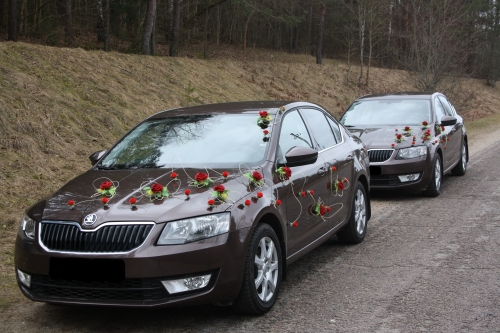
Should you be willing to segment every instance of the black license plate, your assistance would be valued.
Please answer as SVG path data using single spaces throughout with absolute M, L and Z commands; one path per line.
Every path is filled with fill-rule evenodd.
M 49 276 L 53 279 L 59 279 L 72 281 L 73 280 L 86 282 L 97 281 L 119 282 L 125 279 L 125 264 L 123 260 L 115 259 L 94 259 L 72 258 L 50 258 Z

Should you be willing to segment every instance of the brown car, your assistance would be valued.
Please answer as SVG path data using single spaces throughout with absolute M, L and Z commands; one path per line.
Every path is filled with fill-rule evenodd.
M 275 101 L 214 104 L 175 109 L 158 113 L 141 122 L 108 151 L 97 152 L 90 157 L 94 167 L 25 211 L 16 242 L 15 267 L 20 290 L 31 300 L 52 303 L 145 307 L 189 305 L 205 303 L 232 305 L 240 312 L 263 314 L 274 305 L 288 265 L 318 246 L 334 234 L 346 242 L 359 243 L 364 239 L 370 214 L 368 159 L 365 147 L 321 107 L 312 103 Z
M 418 192 L 422 191 L 429 196 L 436 196 L 440 194 L 443 175 L 450 171 L 455 175 L 461 176 L 465 174 L 469 157 L 468 154 L 467 135 L 463 120 L 457 113 L 453 106 L 442 93 L 391 93 L 393 94 L 370 95 L 364 96 L 355 100 L 340 119 L 341 123 L 360 138 L 368 148 L 370 163 L 371 189 L 404 189 Z

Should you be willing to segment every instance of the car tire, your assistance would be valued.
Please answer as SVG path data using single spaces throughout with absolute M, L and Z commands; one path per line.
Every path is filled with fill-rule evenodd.
M 357 182 L 355 189 L 351 211 L 351 215 L 347 223 L 337 234 L 338 239 L 342 242 L 352 244 L 357 244 L 363 241 L 366 234 L 367 226 L 367 200 L 366 191 L 364 187 L 361 183 Z
M 461 155 L 460 160 L 455 167 L 451 170 L 452 174 L 458 176 L 464 176 L 467 170 L 467 145 L 465 141 L 466 140 L 463 140 L 461 150 Z
M 237 312 L 247 314 L 260 315 L 269 311 L 274 305 L 278 296 L 281 283 L 282 273 L 282 260 L 280 244 L 275 232 L 268 224 L 262 223 L 257 226 L 251 240 L 246 260 L 243 283 L 239 294 L 233 305 L 233 309 Z
M 442 182 L 443 176 L 441 163 L 441 159 L 439 155 L 440 154 L 436 154 L 436 157 L 434 161 L 434 165 L 432 171 L 432 175 L 431 179 L 427 188 L 424 192 L 425 195 L 429 197 L 435 197 L 439 196 L 441 189 Z

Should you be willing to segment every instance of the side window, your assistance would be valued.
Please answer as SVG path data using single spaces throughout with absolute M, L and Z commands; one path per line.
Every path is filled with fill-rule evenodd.
M 328 122 L 333 132 L 337 143 L 340 143 L 342 140 L 340 129 L 338 124 L 331 119 L 330 117 L 326 116 Z
M 434 101 L 434 105 L 436 117 L 436 123 L 440 124 L 440 122 L 441 118 L 445 116 L 446 114 L 444 109 L 440 101 L 436 98 Z
M 317 144 L 319 150 L 325 149 L 337 144 L 331 128 L 328 123 L 324 113 L 318 110 L 312 109 L 300 109 L 304 116 L 310 126 L 312 132 Z
M 295 110 L 286 114 L 282 121 L 281 130 L 279 140 L 278 153 L 278 157 L 284 157 L 287 152 L 293 147 L 297 146 L 312 147 L 310 136 L 299 112 Z
M 451 116 L 453 116 L 454 115 L 449 103 L 446 98 L 445 98 L 442 96 L 438 96 L 438 97 L 442 104 L 444 108 L 446 115 Z
M 439 99 L 443 105 L 447 115 L 450 116 L 454 116 L 455 114 L 456 113 L 452 111 L 454 111 L 453 108 L 446 98 L 447 97 L 442 96 L 438 96 Z

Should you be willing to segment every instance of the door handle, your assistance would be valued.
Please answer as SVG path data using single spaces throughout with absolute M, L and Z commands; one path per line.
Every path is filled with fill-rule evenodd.
M 321 177 L 322 176 L 326 174 L 327 170 L 327 168 L 325 167 L 321 167 L 320 169 L 319 167 L 318 173 Z

